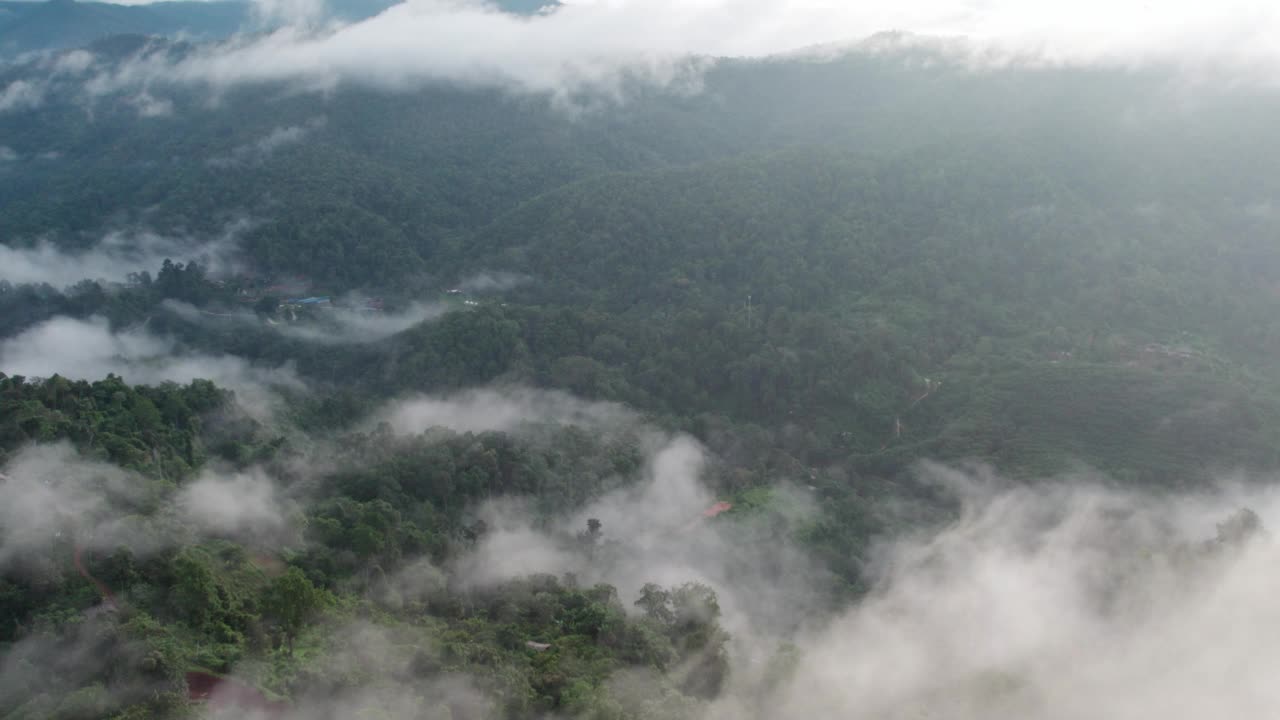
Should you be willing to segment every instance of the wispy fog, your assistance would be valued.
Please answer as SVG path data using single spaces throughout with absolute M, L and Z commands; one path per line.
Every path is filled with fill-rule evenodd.
M 354 621 L 326 630 L 320 657 L 312 659 L 319 677 L 343 677 L 352 681 L 350 686 L 338 688 L 317 688 L 303 694 L 288 711 L 255 713 L 237 706 L 212 711 L 208 717 L 223 720 L 346 720 L 350 718 L 375 717 L 396 720 L 419 718 L 426 720 L 452 720 L 459 717 L 492 718 L 497 704 L 477 688 L 472 679 L 459 674 L 442 673 L 426 678 L 406 678 L 406 670 L 419 654 L 437 652 L 424 632 L 408 626 L 393 630 L 366 622 Z
M 98 543 L 108 548 L 121 540 L 125 509 L 143 502 L 147 493 L 131 474 L 111 464 L 83 459 L 67 444 L 29 447 L 14 455 L 3 468 L 4 475 L 0 480 L 0 569 L 13 562 L 24 562 L 28 553 L 44 551 L 57 540 L 87 544 Z
M 269 323 L 250 311 L 205 311 L 182 301 L 166 300 L 160 306 L 192 323 L 219 323 L 230 322 L 268 329 L 287 337 L 316 344 L 331 345 L 375 342 L 444 316 L 452 307 L 442 303 L 412 303 L 403 310 L 373 313 L 360 310 L 363 301 L 353 294 L 336 305 L 322 311 L 320 315 L 299 321 L 273 320 Z
M 443 427 L 461 432 L 512 431 L 527 423 L 544 423 L 560 425 L 577 425 L 599 429 L 616 426 L 634 418 L 632 412 L 618 405 L 586 402 L 563 392 L 514 387 L 468 390 L 444 397 L 420 396 L 393 402 L 374 416 L 373 423 L 387 422 L 394 432 L 402 434 L 419 434 L 434 427 Z
M 275 481 L 261 470 L 256 468 L 242 473 L 224 474 L 211 470 L 204 471 L 192 482 L 183 486 L 176 499 L 181 516 L 200 530 L 216 535 L 234 537 L 245 541 L 279 546 L 291 538 L 286 508 L 289 503 L 281 497 Z
M 1231 487 L 1198 495 L 1173 496 L 1114 490 L 1081 478 L 1033 486 L 1008 484 L 987 473 L 970 474 L 928 465 L 923 473 L 950 488 L 963 504 L 958 520 L 946 527 L 886 545 L 883 574 L 874 593 L 845 616 L 798 640 L 802 657 L 788 684 L 752 710 L 733 698 L 720 704 L 716 717 L 847 717 L 1065 720 L 1069 718 L 1182 718 L 1267 716 L 1280 708 L 1280 693 L 1268 674 L 1276 655 L 1279 612 L 1273 599 L 1280 586 L 1280 545 L 1266 532 L 1252 532 L 1248 507 L 1269 527 L 1280 519 L 1280 497 L 1274 492 Z
M 139 557 L 213 537 L 234 539 L 251 547 L 279 548 L 299 544 L 295 501 L 287 496 L 281 482 L 255 466 L 242 472 L 226 472 L 210 467 L 177 486 L 173 479 L 149 477 L 79 453 L 69 442 L 23 447 L 0 465 L 0 569 L 62 559 L 57 553 L 71 553 L 73 547 L 108 553 L 123 546 Z
M 481 293 L 506 291 L 527 283 L 531 282 L 532 278 L 526 275 L 508 272 L 481 272 L 466 278 L 459 283 L 458 288 L 466 292 Z
M 0 89 L 0 113 L 12 111 L 27 110 L 39 107 L 44 102 L 44 89 L 41 85 L 22 80 L 15 80 Z
M 447 305 L 438 303 L 412 303 L 402 311 L 371 314 L 343 305 L 326 311 L 317 324 L 285 324 L 275 326 L 278 331 L 287 336 L 311 342 L 326 344 L 339 344 L 372 342 L 392 336 L 426 322 L 432 321 L 444 316 L 452 309 Z
M 90 247 L 80 250 L 61 248 L 48 241 L 40 241 L 26 247 L 0 243 L 0 279 L 14 284 L 31 283 L 47 283 L 55 287 L 63 288 L 85 279 L 124 282 L 130 274 L 145 270 L 154 273 L 166 258 L 180 263 L 195 259 L 213 275 L 231 272 L 240 267 L 237 250 L 237 237 L 248 224 L 242 221 L 229 225 L 221 235 L 212 238 L 168 237 L 149 232 L 112 232 Z
M 819 46 L 845 46 L 886 30 L 966 39 L 955 48 L 973 61 L 988 64 L 1020 63 L 1106 64 L 1122 67 L 1151 63 L 1223 70 L 1264 83 L 1280 62 L 1280 50 L 1272 40 L 1280 29 L 1280 9 L 1259 0 L 1233 0 L 1222 3 L 1173 2 L 1156 7 L 1141 0 L 1106 2 L 1045 2 L 926 0 L 886 4 L 850 3 L 833 0 L 656 0 L 578 0 L 532 18 L 506 14 L 479 0 L 414 0 L 394 6 L 374 18 L 334 30 L 311 30 L 309 3 L 300 3 L 299 23 L 263 37 L 244 38 L 216 51 L 199 53 L 173 66 L 155 59 L 137 61 L 117 74 L 96 80 L 99 90 L 155 82 L 197 82 L 223 87 L 246 81 L 299 80 L 314 88 L 350 81 L 397 88 L 441 80 L 551 94 L 565 100 L 584 89 L 618 94 L 624 78 L 687 88 L 696 87 L 699 66 L 682 60 L 689 57 L 759 57 Z
M 86 320 L 58 317 L 35 326 L 12 338 L 0 341 L 0 366 L 6 373 L 35 377 L 49 377 L 56 374 L 73 379 L 98 380 L 112 372 L 130 383 L 154 384 L 166 381 L 185 383 L 195 379 L 206 379 L 235 392 L 239 403 L 258 418 L 269 415 L 276 402 L 275 388 L 303 389 L 303 384 L 291 367 L 264 368 L 254 365 L 242 358 L 226 354 L 214 355 L 183 351 L 173 339 L 155 335 L 142 328 L 113 331 L 105 319 L 95 317 Z
M 324 127 L 327 121 L 325 117 L 320 116 L 300 125 L 277 127 L 256 141 L 235 147 L 226 155 L 209 158 L 208 163 L 213 166 L 227 168 L 263 162 L 268 159 L 278 150 L 284 147 L 301 143 L 313 132 Z

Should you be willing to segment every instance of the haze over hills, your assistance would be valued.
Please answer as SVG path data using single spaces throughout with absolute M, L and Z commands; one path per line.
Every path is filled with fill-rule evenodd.
M 53 0 L 49 2 L 7 2 L 0 6 L 0 55 L 9 56 L 36 50 L 75 48 L 114 34 L 174 35 L 185 34 L 198 38 L 211 39 L 226 37 L 238 30 L 248 19 L 248 4 L 238 2 L 216 3 L 159 3 L 147 6 L 127 6 L 102 3 L 85 3 L 72 0 Z
M 225 39 L 239 32 L 268 30 L 279 26 L 283 18 L 255 11 L 253 3 L 246 0 L 182 0 L 127 5 L 77 0 L 7 0 L 0 3 L 0 58 L 11 57 L 26 52 L 78 48 L 114 35 L 140 35 L 186 38 L 199 41 Z M 319 5 L 320 12 L 312 21 L 356 22 L 375 15 L 394 4 L 388 0 L 333 0 Z M 524 0 L 500 0 L 495 6 L 514 13 L 532 13 L 549 4 Z
M 0 63 L 0 618 L 0 718 L 288 718 L 698 720 L 859 717 L 982 720 L 1273 715 L 1280 707 L 1271 676 L 1280 457 L 1280 138 L 1280 92 L 1255 73 L 1269 56 L 1236 22 L 1267 28 L 1266 15 L 1216 9 L 1193 38 L 1118 1 L 1102 12 L 997 3 L 955 14 L 946 4 L 906 3 L 910 28 L 1031 24 L 1033 39 L 895 32 L 836 42 L 906 11 L 778 4 L 615 1 L 520 17 L 470 2 L 402 4 L 361 22 L 246 34 L 229 44 L 136 29 Z

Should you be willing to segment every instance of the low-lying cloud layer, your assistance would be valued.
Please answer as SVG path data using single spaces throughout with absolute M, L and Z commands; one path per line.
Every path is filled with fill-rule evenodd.
M 321 310 L 319 316 L 296 321 L 274 320 L 267 322 L 254 313 L 242 310 L 229 312 L 223 311 L 202 310 L 188 303 L 168 299 L 161 304 L 163 308 L 192 323 L 228 322 L 269 329 L 284 336 L 307 342 L 325 345 L 333 345 L 376 342 L 442 317 L 451 310 L 450 306 L 440 303 L 412 303 L 402 310 L 387 312 L 367 312 L 360 309 L 362 300 L 343 300 L 339 305 Z
M 157 59 L 132 63 L 117 74 L 96 80 L 98 89 L 166 82 L 196 82 L 222 88 L 243 82 L 299 81 L 316 88 L 349 81 L 387 87 L 406 87 L 437 80 L 551 94 L 570 103 L 581 90 L 617 94 L 626 79 L 695 88 L 700 65 L 687 62 L 690 57 L 763 57 L 815 46 L 844 46 L 885 30 L 965 38 L 969 44 L 956 47 L 971 61 L 999 64 L 1011 62 L 1130 65 L 1152 63 L 1223 69 L 1263 82 L 1280 63 L 1280 49 L 1272 40 L 1280 31 L 1280 9 L 1259 0 L 1234 0 L 1223 3 L 1172 2 L 1155 7 L 1141 0 L 1046 2 L 927 0 L 887 4 L 850 3 L 837 0 L 578 0 L 530 18 L 507 14 L 479 0 L 409 0 L 363 22 L 321 32 L 291 27 L 192 56 L 173 66 Z
M 884 550 L 885 571 L 876 591 L 856 609 L 800 642 L 803 656 L 789 683 L 757 709 L 756 717 L 946 717 L 961 720 L 1063 720 L 1082 717 L 1145 718 L 1261 717 L 1280 710 L 1280 695 L 1267 670 L 1276 662 L 1280 549 L 1274 537 L 1250 531 L 1249 513 L 1237 514 L 1243 504 L 1257 512 L 1264 527 L 1280 520 L 1280 499 L 1274 491 L 1238 490 L 1177 497 L 1114 490 L 1080 479 L 1041 486 L 1001 489 L 994 478 L 974 478 L 948 468 L 927 467 L 924 472 L 954 489 L 964 506 L 959 519 L 941 531 L 896 543 Z M 715 717 L 742 717 L 743 705 L 726 700 Z
M 269 416 L 276 401 L 275 388 L 303 389 L 303 384 L 291 367 L 264 368 L 232 355 L 211 355 L 182 351 L 172 339 L 156 336 L 141 328 L 113 332 L 105 319 L 96 317 L 86 320 L 58 317 L 31 328 L 12 338 L 0 341 L 0 371 L 31 377 L 49 377 L 56 374 L 72 379 L 98 380 L 110 373 L 136 384 L 155 384 L 167 381 L 186 383 L 196 379 L 206 379 L 235 392 L 241 406 L 259 418 Z
M 387 338 L 426 322 L 441 318 L 451 310 L 449 306 L 437 303 L 412 303 L 402 311 L 379 313 L 367 313 L 347 305 L 338 306 L 324 312 L 320 322 L 313 324 L 288 324 L 275 326 L 278 331 L 289 337 L 322 344 L 341 344 L 373 342 Z
M 603 429 L 634 420 L 634 413 L 617 404 L 587 402 L 563 392 L 514 387 L 469 390 L 443 397 L 420 396 L 394 402 L 375 415 L 373 423 L 386 422 L 398 434 L 419 434 L 435 427 L 442 427 L 460 432 L 511 431 L 530 423 L 561 425 L 574 425 Z
M 204 532 L 260 542 L 272 541 L 278 545 L 289 539 L 289 527 L 286 517 L 286 501 L 281 497 L 274 481 L 260 469 L 255 468 L 246 472 L 227 475 L 207 470 L 180 490 L 176 501 L 182 517 Z
M 174 238 L 147 232 L 112 232 L 88 249 L 78 251 L 61 248 L 48 241 L 41 241 L 29 247 L 18 247 L 0 243 L 0 279 L 14 284 L 47 283 L 55 287 L 64 288 L 82 280 L 125 281 L 129 275 L 145 269 L 154 273 L 167 258 L 179 263 L 195 259 L 213 275 L 233 272 L 240 267 L 237 250 L 238 234 L 247 227 L 247 221 L 230 224 L 221 235 L 210 238 Z
M 29 110 L 39 107 L 44 102 L 44 91 L 43 86 L 24 80 L 15 80 L 0 89 L 0 113 L 12 111 Z
M 4 475 L 0 477 L 0 567 L 27 560 L 28 554 L 44 551 L 57 539 L 85 544 L 98 543 L 107 548 L 120 539 L 119 524 L 123 519 L 117 509 L 143 500 L 144 490 L 127 471 L 106 463 L 84 460 L 67 444 L 28 447 L 18 453 L 3 467 Z
M 826 600 L 827 578 L 777 526 L 795 529 L 817 512 L 810 498 L 782 485 L 774 491 L 781 507 L 789 507 L 788 513 L 723 522 L 707 516 L 719 499 L 704 482 L 707 467 L 712 461 L 699 443 L 685 436 L 656 437 L 642 476 L 634 483 L 600 498 L 546 530 L 512 501 L 493 502 L 480 512 L 488 531 L 473 552 L 460 560 L 454 570 L 464 584 L 490 585 L 532 573 L 573 574 L 583 583 L 611 583 L 629 605 L 647 582 L 673 588 L 689 582 L 701 582 L 716 591 L 723 614 L 722 623 L 731 634 L 739 661 L 751 664 L 787 634 L 818 617 Z M 600 522 L 601 531 L 590 552 L 584 554 L 580 535 L 592 518 Z
M 297 507 L 282 489 L 282 484 L 257 467 L 230 473 L 209 468 L 175 488 L 173 481 L 144 475 L 81 455 L 68 441 L 55 444 L 26 446 L 13 454 L 0 468 L 0 570 L 45 562 L 60 548 L 69 554 L 73 547 L 88 551 L 109 553 L 122 546 L 141 557 L 166 548 L 183 546 L 207 537 L 231 538 L 252 547 L 278 548 L 300 543 L 293 517 Z

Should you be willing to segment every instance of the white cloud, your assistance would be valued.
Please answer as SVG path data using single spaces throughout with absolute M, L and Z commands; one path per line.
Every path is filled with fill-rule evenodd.
M 140 117 L 148 118 L 167 117 L 173 115 L 173 101 L 163 98 L 157 98 L 147 91 L 142 91 L 130 100 Z
M 788 688 L 755 709 L 764 717 L 945 717 L 957 720 L 1062 720 L 1085 717 L 1140 718 L 1265 717 L 1280 709 L 1280 694 L 1267 671 L 1277 661 L 1280 576 L 1271 570 L 1280 560 L 1280 543 L 1262 533 L 1241 544 L 1215 542 L 1217 524 L 1247 504 L 1272 528 L 1280 517 L 1280 498 L 1274 489 L 1224 490 L 1179 496 L 1111 490 L 1082 478 L 1002 490 L 989 478 L 976 480 L 948 468 L 930 467 L 925 471 L 957 491 L 965 509 L 950 526 L 895 543 L 884 554 L 884 575 L 876 590 L 848 614 L 799 642 L 804 654 Z M 742 705 L 727 700 L 715 718 L 732 718 Z
M 209 164 L 218 167 L 231 167 L 266 160 L 280 148 L 300 143 L 312 132 L 325 126 L 327 120 L 322 116 L 310 120 L 306 124 L 274 128 L 270 133 L 254 142 L 236 147 L 228 155 L 211 158 Z
M 108 87 L 154 79 L 225 86 L 246 81 L 294 80 L 318 87 L 345 81 L 404 88 L 432 81 L 504 86 L 522 91 L 551 93 L 569 102 L 581 89 L 617 93 L 624 75 L 662 84 L 696 83 L 698 68 L 680 60 L 692 56 L 766 56 L 818 45 L 845 45 L 885 30 L 968 38 L 970 51 L 987 62 L 1022 61 L 1131 64 L 1155 62 L 1201 67 L 1220 67 L 1264 81 L 1280 66 L 1280 6 L 1259 0 L 1230 0 L 1220 3 L 1173 2 L 1153 5 L 1145 0 L 1029 2 L 1025 0 L 919 0 L 896 3 L 853 3 L 842 0 L 578 0 L 545 14 L 525 18 L 503 13 L 481 2 L 460 0 L 409 0 L 363 22 L 320 32 L 290 28 L 189 57 L 173 68 L 155 60 L 136 63 L 99 85 Z
M 443 304 L 429 304 L 413 303 L 403 311 L 387 313 L 368 313 L 345 306 L 335 307 L 324 312 L 317 324 L 281 324 L 272 326 L 283 335 L 310 342 L 325 344 L 369 343 L 387 338 L 427 322 L 441 318 L 451 310 L 450 306 Z
M 270 415 L 277 401 L 276 388 L 303 389 L 303 384 L 291 367 L 266 368 L 253 365 L 241 357 L 229 355 L 208 355 L 181 351 L 172 339 L 155 336 L 142 328 L 113 332 L 103 318 L 84 320 L 58 317 L 31 328 L 12 338 L 0 342 L 0 371 L 32 377 L 47 377 L 57 374 L 73 379 L 98 380 L 113 372 L 129 383 L 154 384 L 166 381 L 186 383 L 196 379 L 206 379 L 235 392 L 240 405 L 257 417 L 264 418 Z
M 71 51 L 57 54 L 51 61 L 51 66 L 57 73 L 75 75 L 81 74 L 91 68 L 96 58 L 92 53 L 84 50 L 73 50 Z
M 289 338 L 325 345 L 333 345 L 377 342 L 443 316 L 453 308 L 445 304 L 413 304 L 399 312 L 375 312 L 358 309 L 364 302 L 354 295 L 355 299 L 344 300 L 343 304 L 319 311 L 318 316 L 297 321 L 279 321 L 265 322 L 257 314 L 244 310 L 227 312 L 202 310 L 190 304 L 170 299 L 163 302 L 161 306 L 190 322 L 233 322 L 267 329 Z
M 214 275 L 232 272 L 239 267 L 236 248 L 238 235 L 248 223 L 232 223 L 219 237 L 208 239 L 166 237 L 148 232 L 112 232 L 95 245 L 82 251 L 65 250 L 43 240 L 30 247 L 14 247 L 0 243 L 0 279 L 16 284 L 31 283 L 47 283 L 57 287 L 65 287 L 85 279 L 119 282 L 126 280 L 129 274 L 144 271 L 156 273 L 165 258 L 180 262 L 196 260 Z
M 207 470 L 192 482 L 182 487 L 176 501 L 183 517 L 201 530 L 246 540 L 274 540 L 278 542 L 287 539 L 288 522 L 284 505 L 271 478 L 260 470 L 256 469 L 227 476 Z
M 565 529 L 580 530 L 590 517 L 600 520 L 610 537 L 626 538 L 625 572 L 611 572 L 608 581 L 621 584 L 624 597 L 649 581 L 677 583 L 701 578 L 706 572 L 691 570 L 681 560 L 681 553 L 673 545 L 686 546 L 691 536 L 680 537 L 715 500 L 700 480 L 706 461 L 703 449 L 688 437 L 666 439 L 651 455 L 644 477 L 633 487 L 601 498 L 573 516 Z M 490 531 L 473 555 L 465 559 L 463 573 L 470 581 L 489 584 L 537 572 L 561 573 L 567 571 L 586 572 L 585 562 L 530 525 L 527 520 L 510 501 L 490 504 L 483 514 Z
M 227 475 L 208 469 L 175 491 L 171 481 L 146 477 L 105 462 L 82 457 L 68 442 L 29 446 L 16 451 L 0 469 L 0 566 L 25 562 L 26 555 L 41 556 L 64 542 L 69 554 L 72 544 L 99 551 L 111 551 L 121 544 L 140 554 L 187 543 L 201 536 L 233 537 L 243 542 L 277 546 L 299 541 L 289 516 L 296 508 L 260 468 Z
M 519 501 L 505 500 L 488 503 L 479 513 L 487 527 L 480 543 L 453 568 L 463 584 L 489 585 L 534 573 L 573 573 L 586 585 L 601 582 L 613 585 L 622 598 L 634 599 L 647 582 L 670 587 L 701 581 L 717 592 L 725 626 L 734 637 L 737 651 L 747 658 L 807 620 L 817 617 L 817 609 L 823 602 L 822 573 L 793 545 L 764 524 L 767 514 L 730 523 L 710 521 L 704 515 L 719 499 L 703 481 L 711 460 L 702 446 L 687 436 L 666 436 L 652 431 L 642 440 L 647 447 L 645 467 L 639 477 L 620 489 L 602 496 L 552 525 L 534 521 Z M 809 499 L 781 485 L 774 490 L 778 499 L 793 509 L 783 522 L 801 522 L 815 511 Z M 573 539 L 586 528 L 589 518 L 602 522 L 601 537 L 594 553 L 588 557 Z
M 5 475 L 0 477 L 0 566 L 20 560 L 25 553 L 45 551 L 57 539 L 109 547 L 121 537 L 113 523 L 120 519 L 118 507 L 138 500 L 144 493 L 143 484 L 133 475 L 112 465 L 81 459 L 67 443 L 24 448 L 4 466 Z
M 387 422 L 395 432 L 403 434 L 418 434 L 435 427 L 442 427 L 461 432 L 512 431 L 527 423 L 546 423 L 560 425 L 577 425 L 598 428 L 616 427 L 635 417 L 620 405 L 586 402 L 559 391 L 549 391 L 526 388 L 469 390 L 443 397 L 422 396 L 394 402 L 375 415 L 375 422 Z
M 44 102 L 44 91 L 43 87 L 24 80 L 15 80 L 0 90 L 0 113 L 37 108 Z
M 750 539 L 762 530 L 750 522 L 727 525 L 708 521 L 703 514 L 719 500 L 703 482 L 710 461 L 703 447 L 688 436 L 672 436 L 644 426 L 638 417 L 620 405 L 587 402 L 562 393 L 520 388 L 487 388 L 440 398 L 423 397 L 394 403 L 374 418 L 389 423 L 394 432 L 416 434 L 437 426 L 458 432 L 519 431 L 527 422 L 582 426 L 596 433 L 628 433 L 647 458 L 640 476 L 608 483 L 620 487 L 551 524 L 535 519 L 524 499 L 507 498 L 487 503 L 477 511 L 487 528 L 478 546 L 457 561 L 452 569 L 463 584 L 490 585 L 534 573 L 575 573 L 583 583 L 613 583 L 623 598 L 633 597 L 646 582 L 674 586 L 693 581 L 706 582 L 719 593 L 726 624 L 745 646 L 799 622 L 822 598 L 815 590 L 818 572 L 796 547 L 774 537 L 767 542 Z M 591 559 L 572 540 L 590 518 L 603 523 L 602 546 Z M 780 486 L 775 492 L 797 513 L 807 516 L 813 509 L 807 498 Z

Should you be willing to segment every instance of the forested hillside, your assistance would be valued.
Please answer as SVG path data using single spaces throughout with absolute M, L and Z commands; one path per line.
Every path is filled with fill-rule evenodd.
M 1124 547 L 1098 581 L 1195 570 L 1223 560 L 1259 527 L 1252 511 L 1182 537 L 1144 514 L 1231 475 L 1245 484 L 1280 470 L 1280 182 L 1275 173 L 1280 94 L 1255 86 L 1191 85 L 1175 70 L 964 65 L 937 44 L 884 35 L 838 52 L 700 62 L 695 90 L 625 79 L 615 97 L 579 103 L 463 83 L 305 88 L 270 81 L 215 87 L 173 80 L 131 84 L 135 75 L 206 51 L 192 42 L 117 35 L 78 51 L 29 56 L 0 66 L 0 700 L 0 718 L 334 717 L 635 719 L 848 716 L 797 700 L 826 657 L 801 641 L 851 611 L 899 597 L 879 581 L 926 559 L 885 549 L 929 527 L 1005 532 L 1001 511 L 1035 493 L 1060 498 L 1060 477 L 1086 478 Z M 1019 697 L 1033 682 L 994 662 L 957 682 L 975 697 Z M 1018 489 L 990 505 L 936 462 Z

